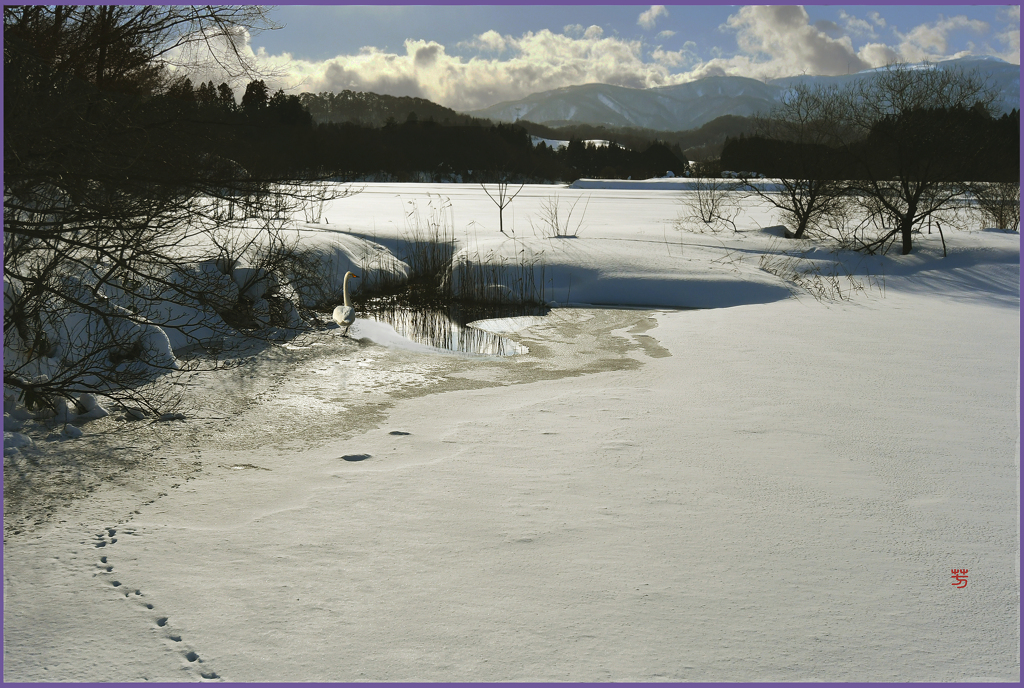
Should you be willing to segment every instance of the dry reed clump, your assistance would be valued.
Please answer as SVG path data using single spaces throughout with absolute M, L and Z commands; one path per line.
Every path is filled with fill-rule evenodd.
M 439 196 L 429 200 L 425 211 L 412 201 L 406 215 L 406 228 L 399 253 L 409 266 L 409 300 L 421 302 L 452 302 L 506 304 L 544 303 L 544 270 L 537 254 L 529 250 L 517 239 L 511 238 L 515 253 L 513 258 L 490 251 L 483 253 L 466 249 L 456 250 L 453 207 L 449 199 Z
M 405 263 L 409 266 L 408 282 L 443 297 L 444 286 L 452 270 L 452 260 L 455 253 L 454 224 L 454 212 L 450 199 L 439 196 L 429 198 L 425 212 L 413 201 L 408 202 L 410 207 L 406 214 L 406 227 L 403 233 L 400 254 Z
M 857 293 L 863 294 L 872 289 L 877 289 L 884 298 L 885 293 L 884 272 L 874 276 L 868 270 L 863 277 L 858 276 L 839 259 L 837 251 L 833 251 L 831 260 L 825 261 L 817 260 L 810 257 L 812 250 L 808 248 L 795 253 L 790 253 L 784 250 L 778 250 L 777 243 L 773 242 L 759 260 L 759 267 L 766 272 L 775 275 L 808 293 L 820 302 L 848 301 Z
M 509 305 L 514 304 L 546 304 L 544 288 L 545 280 L 545 268 L 538 254 L 528 254 L 525 247 L 516 253 L 515 260 L 490 250 L 483 254 L 470 252 L 465 249 L 458 252 L 453 259 L 451 278 L 448 284 L 452 298 L 462 302 Z

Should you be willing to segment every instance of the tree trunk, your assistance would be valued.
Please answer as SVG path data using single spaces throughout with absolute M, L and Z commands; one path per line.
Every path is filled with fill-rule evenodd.
M 808 222 L 808 217 L 801 217 L 794 235 L 794 239 L 799 239 L 803 238 Z
M 902 218 L 900 227 L 902 236 L 902 255 L 910 254 L 912 250 L 912 237 L 913 215 L 909 213 Z

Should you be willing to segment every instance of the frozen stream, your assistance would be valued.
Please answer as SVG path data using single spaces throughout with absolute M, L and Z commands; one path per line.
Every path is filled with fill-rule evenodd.
M 643 332 L 655 325 L 649 311 L 557 308 L 546 315 L 482 321 L 479 329 L 469 328 L 486 346 L 502 340 L 501 353 L 514 353 L 515 357 L 490 355 L 468 356 L 411 341 L 371 320 L 358 320 L 349 339 L 341 337 L 333 330 L 286 344 L 267 347 L 238 367 L 188 374 L 176 382 L 185 421 L 125 421 L 110 417 L 86 424 L 87 435 L 74 443 L 74 453 L 66 442 L 37 441 L 38 453 L 9 457 L 5 488 L 6 509 L 5 532 L 17 532 L 34 523 L 41 524 L 56 507 L 70 505 L 102 483 L 121 483 L 146 492 L 160 492 L 144 486 L 178 480 L 210 468 L 201 459 L 204 454 L 224 450 L 236 452 L 300 451 L 366 431 L 382 422 L 394 401 L 439 392 L 512 384 L 638 366 L 630 351 L 646 347 L 656 354 L 661 347 Z M 617 329 L 622 336 L 607 336 Z
M 199 552 L 228 552 L 205 538 L 216 532 L 243 546 L 251 540 L 238 529 L 273 514 L 316 502 L 325 471 L 334 465 L 388 472 L 407 465 L 410 459 L 365 452 L 365 444 L 348 445 L 347 438 L 380 435 L 402 441 L 409 432 L 389 425 L 389 410 L 400 400 L 456 390 L 473 390 L 640 367 L 640 359 L 669 355 L 646 331 L 656 326 L 651 311 L 557 308 L 545 316 L 482 323 L 529 347 L 529 352 L 513 356 L 469 356 L 425 350 L 410 342 L 394 347 L 326 333 L 294 345 L 274 346 L 259 353 L 245 366 L 192 376 L 182 398 L 185 421 L 120 421 L 110 417 L 94 421 L 70 453 L 68 443 L 41 443 L 31 458 L 8 456 L 5 513 L 5 594 L 5 678 L 27 680 L 260 680 L 304 677 L 304 669 L 289 661 L 270 674 L 254 665 L 242 674 L 226 668 L 184 615 L 214 609 L 208 601 L 181 604 L 171 601 L 180 595 L 197 600 L 194 573 L 209 573 L 249 598 L 257 591 L 235 572 L 214 574 Z M 313 669 L 307 678 L 351 680 L 352 676 Z M 324 512 L 322 523 L 311 532 L 333 528 L 337 514 Z M 269 549 L 253 556 L 276 567 L 280 561 Z M 163 554 L 132 552 L 133 544 L 147 548 L 159 542 Z M 254 614 L 279 616 L 256 602 L 247 608 Z M 188 554 L 174 551 L 187 542 L 200 549 Z M 181 563 L 191 569 L 184 575 L 171 571 Z M 174 592 L 162 587 L 185 585 Z

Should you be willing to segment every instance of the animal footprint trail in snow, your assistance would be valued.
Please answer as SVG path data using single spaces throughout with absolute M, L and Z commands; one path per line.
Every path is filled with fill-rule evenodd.
M 109 544 L 113 544 L 117 542 L 117 540 L 114 536 L 117 531 L 113 528 L 107 528 L 105 531 L 100 533 L 95 536 L 96 542 L 94 547 L 99 548 L 104 547 Z
M 203 661 L 198 652 L 184 644 L 181 634 L 172 630 L 169 616 L 161 615 L 154 619 L 155 626 L 163 630 L 166 638 L 177 647 L 172 651 L 178 652 L 186 663 L 185 667 L 198 673 L 200 681 L 214 681 L 223 680 L 216 672 L 203 666 Z M 133 589 L 123 584 L 121 580 L 112 578 L 115 571 L 115 566 L 109 553 L 102 554 L 95 566 L 98 570 L 95 575 L 102 576 L 113 588 L 124 591 L 124 598 L 144 598 L 141 589 Z M 107 547 L 117 543 L 117 528 L 110 527 L 95 535 L 93 544 L 95 548 Z M 155 610 L 155 605 L 151 602 L 139 600 L 140 608 L 148 612 Z M 137 534 L 132 530 L 126 530 L 124 534 L 131 535 Z

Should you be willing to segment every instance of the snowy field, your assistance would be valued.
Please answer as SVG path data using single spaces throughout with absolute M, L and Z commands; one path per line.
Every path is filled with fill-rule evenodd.
M 348 244 L 366 238 L 392 249 L 410 228 L 410 212 L 446 203 L 459 245 L 480 255 L 525 256 L 542 267 L 549 315 L 482 324 L 523 344 L 529 352 L 506 357 L 453 355 L 402 342 L 368 320 L 357 320 L 349 340 L 332 331 L 259 352 L 249 365 L 195 377 L 183 398 L 184 421 L 128 422 L 112 415 L 85 423 L 80 439 L 46 442 L 5 455 L 5 480 L 18 498 L 5 501 L 4 594 L 4 680 L 9 681 L 1019 681 L 1019 235 L 1003 231 L 946 231 L 947 258 L 937 233 L 917 236 L 911 256 L 866 257 L 783 240 L 768 209 L 746 204 L 734 232 L 704 233 L 677 230 L 681 179 L 655 184 L 528 186 L 504 213 L 515 240 L 499 235 L 497 209 L 478 186 L 374 184 L 325 208 L 321 224 L 302 224 L 302 241 Z M 571 239 L 545 236 L 543 213 L 556 194 L 564 212 L 578 198 Z M 767 255 L 805 272 L 804 289 L 762 269 Z M 951 569 L 969 569 L 966 588 L 952 586 Z M 838 283 L 840 297 L 819 290 Z

